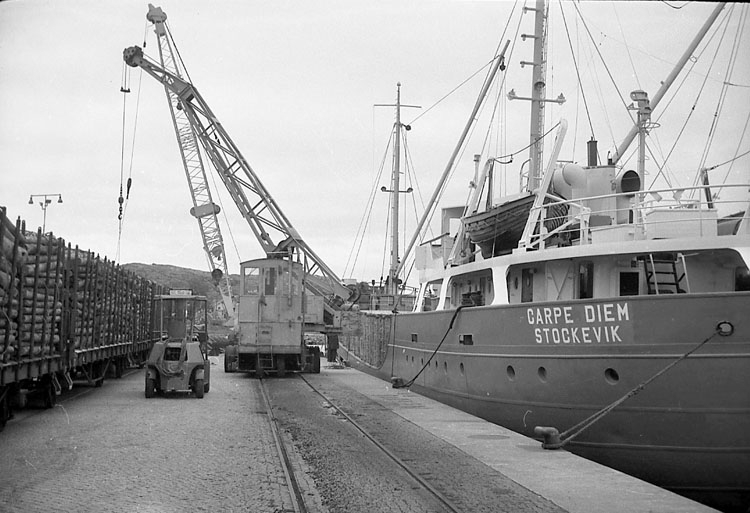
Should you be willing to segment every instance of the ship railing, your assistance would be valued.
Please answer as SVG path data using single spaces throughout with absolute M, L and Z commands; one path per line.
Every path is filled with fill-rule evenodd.
M 631 240 L 714 236 L 728 234 L 750 235 L 750 183 L 710 185 L 710 190 L 705 186 L 678 187 L 626 193 L 614 193 L 566 200 L 552 193 L 545 193 L 543 205 L 532 207 L 528 221 L 534 224 L 527 239 L 519 241 L 519 250 L 537 250 L 552 245 L 588 244 L 602 242 L 620 242 Z M 735 220 L 729 233 L 723 233 L 719 228 L 720 222 Z M 724 190 L 726 199 L 720 199 Z

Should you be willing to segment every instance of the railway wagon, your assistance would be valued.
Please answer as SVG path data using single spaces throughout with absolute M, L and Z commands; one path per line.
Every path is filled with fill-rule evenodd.
M 49 233 L 27 232 L 21 218 L 11 223 L 4 207 L 0 207 L 0 430 L 11 416 L 12 408 L 25 406 L 28 397 L 34 397 L 46 407 L 52 407 L 61 391 L 81 382 L 100 387 L 106 375 L 120 377 L 127 366 L 144 363 L 153 344 L 149 331 L 153 297 L 163 292 L 161 287 L 121 268 L 113 262 L 87 250 L 82 250 Z

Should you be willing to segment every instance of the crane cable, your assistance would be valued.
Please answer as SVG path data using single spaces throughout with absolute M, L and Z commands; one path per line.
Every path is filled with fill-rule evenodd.
M 115 259 L 119 261 L 123 223 L 123 207 L 124 203 L 123 192 L 123 184 L 125 160 L 125 144 L 126 122 L 126 112 L 127 96 L 130 92 L 129 83 L 129 72 L 127 68 L 127 64 L 123 62 L 122 83 L 120 90 L 123 94 L 122 115 L 121 142 L 120 182 L 119 185 L 118 210 L 118 233 Z
M 127 210 L 127 204 L 132 184 L 132 170 L 134 157 L 135 143 L 142 80 L 142 69 L 139 76 L 136 100 L 136 104 L 133 129 L 133 134 L 131 142 L 130 160 L 125 190 L 125 195 L 123 198 L 123 187 L 125 160 L 127 96 L 130 92 L 130 78 L 129 67 L 124 61 L 123 63 L 120 92 L 123 93 L 121 147 L 120 178 L 118 204 L 118 233 L 116 251 L 116 260 L 119 260 L 120 254 L 124 216 Z M 144 29 L 144 40 L 143 47 L 146 48 L 146 35 L 148 23 Z

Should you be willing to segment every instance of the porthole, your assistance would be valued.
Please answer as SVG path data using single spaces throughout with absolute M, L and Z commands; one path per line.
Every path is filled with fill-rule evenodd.
M 508 377 L 511 381 L 515 380 L 515 378 L 516 374 L 513 366 L 509 365 L 508 367 L 507 365 L 506 372 Z
M 547 381 L 547 373 L 546 368 L 542 367 L 538 367 L 538 376 L 540 380 L 541 381 L 546 383 Z
M 614 385 L 618 383 L 619 381 L 619 375 L 616 370 L 615 370 L 611 368 L 607 368 L 605 371 L 605 379 L 609 384 Z

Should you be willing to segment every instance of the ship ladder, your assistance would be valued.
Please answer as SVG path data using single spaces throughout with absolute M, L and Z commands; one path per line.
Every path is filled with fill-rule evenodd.
M 644 258 L 648 294 L 681 293 L 689 292 L 689 283 L 684 255 L 681 253 L 674 254 L 670 253 L 661 253 L 657 254 L 649 253 L 647 258 Z M 678 261 L 681 266 L 682 273 L 678 273 Z M 681 285 L 684 279 L 685 285 L 685 290 Z

